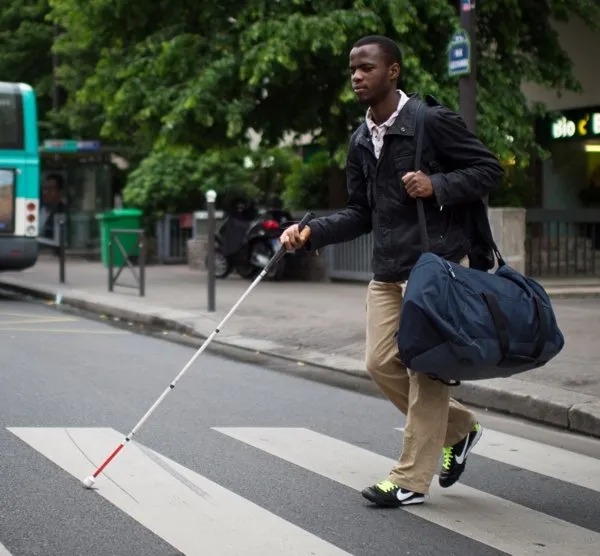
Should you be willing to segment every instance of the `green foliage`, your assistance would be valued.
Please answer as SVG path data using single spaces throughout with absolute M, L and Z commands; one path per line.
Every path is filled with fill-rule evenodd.
M 126 205 L 141 208 L 145 214 L 159 217 L 167 213 L 189 212 L 202 208 L 205 204 L 205 193 L 209 190 L 217 191 L 217 206 L 226 207 L 239 198 L 250 199 L 267 204 L 274 198 L 280 197 L 284 186 L 284 177 L 288 174 L 297 155 L 286 149 L 265 149 L 251 150 L 246 147 L 235 147 L 227 149 L 213 149 L 200 154 L 192 146 L 155 148 L 130 175 L 123 193 Z
M 534 201 L 535 186 L 530 169 L 526 167 L 510 164 L 505 166 L 505 171 L 502 186 L 499 190 L 490 195 L 489 200 L 489 205 L 496 207 L 524 207 L 531 206 Z
M 51 49 L 53 38 L 53 27 L 45 18 L 49 10 L 48 0 L 3 0 L 0 12 L 0 81 L 21 82 L 29 84 L 36 89 L 38 101 L 38 109 L 42 123 L 42 133 L 50 126 L 47 116 L 52 106 L 53 82 Z
M 450 36 L 459 26 L 457 0 L 226 0 L 198 3 L 183 0 L 6 0 L 0 15 L 0 79 L 25 79 L 37 88 L 45 120 L 71 137 L 95 138 L 127 148 L 134 168 L 128 189 L 139 203 L 165 208 L 191 202 L 196 186 L 218 181 L 219 187 L 266 193 L 258 176 L 268 181 L 266 169 L 252 173 L 238 166 L 248 151 L 248 131 L 258 132 L 262 149 L 276 148 L 283 140 L 308 133 L 327 155 L 331 171 L 343 167 L 349 133 L 364 116 L 364 107 L 358 105 L 350 88 L 347 66 L 350 47 L 362 35 L 380 32 L 398 40 L 404 53 L 403 76 L 406 91 L 433 95 L 454 110 L 458 107 L 458 82 L 446 75 L 446 49 Z M 529 106 L 520 88 L 525 81 L 560 90 L 578 90 L 568 59 L 550 22 L 579 16 L 596 29 L 600 20 L 600 4 L 595 0 L 487 0 L 477 4 L 478 110 L 478 135 L 504 160 L 514 160 L 518 168 L 528 167 L 531 157 L 541 151 L 535 140 L 533 123 L 539 108 Z M 324 155 L 308 164 L 294 163 L 286 191 L 286 200 L 292 204 L 323 198 Z M 51 43 L 59 61 L 57 76 L 68 98 L 59 113 L 50 116 Z M 168 191 L 156 191 L 169 175 L 182 176 L 173 192 L 182 197 L 168 202 Z M 281 155 L 282 168 L 292 163 L 288 153 Z
M 305 162 L 298 158 L 292 166 L 291 171 L 285 179 L 285 191 L 283 195 L 283 200 L 286 206 L 292 209 L 316 209 L 327 207 L 329 199 L 328 182 L 332 167 L 335 165 L 328 153 L 320 150 Z

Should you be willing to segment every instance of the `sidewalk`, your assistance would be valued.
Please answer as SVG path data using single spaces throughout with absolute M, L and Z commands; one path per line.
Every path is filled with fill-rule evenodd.
M 364 368 L 365 284 L 345 283 L 286 282 L 261 282 L 233 315 L 214 342 L 337 371 L 368 378 Z M 543 368 L 518 375 L 514 378 L 470 382 L 452 390 L 452 395 L 469 404 L 505 412 L 579 432 L 600 437 L 600 342 L 598 338 L 600 319 L 600 279 L 573 279 L 542 282 L 552 296 L 566 343 L 563 352 Z M 113 293 L 108 292 L 108 271 L 98 262 L 68 260 L 66 266 L 66 284 L 59 284 L 58 260 L 44 255 L 33 268 L 20 272 L 0 273 L 0 287 L 10 289 L 53 300 L 60 294 L 62 303 L 97 313 L 159 328 L 174 329 L 189 335 L 207 337 L 251 284 L 235 276 L 217 281 L 216 312 L 207 312 L 206 273 L 182 265 L 146 267 L 146 297 L 140 297 L 137 290 L 116 286 Z M 118 282 L 134 284 L 129 269 L 124 269 Z

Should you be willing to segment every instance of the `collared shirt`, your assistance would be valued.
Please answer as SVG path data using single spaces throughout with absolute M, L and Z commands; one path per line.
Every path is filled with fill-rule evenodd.
M 383 146 L 384 136 L 388 128 L 393 124 L 404 105 L 408 102 L 409 98 L 402 90 L 398 89 L 399 99 L 397 108 L 385 122 L 380 125 L 375 124 L 371 117 L 371 108 L 368 109 L 366 115 L 366 123 L 370 133 L 374 148 L 376 158 L 379 158 L 381 150 Z

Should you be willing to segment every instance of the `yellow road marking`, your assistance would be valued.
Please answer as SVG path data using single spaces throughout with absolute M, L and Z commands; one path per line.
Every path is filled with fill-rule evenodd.
M 58 317 L 50 318 L 34 318 L 23 320 L 14 321 L 12 320 L 0 320 L 0 325 L 26 324 L 37 324 L 56 323 L 75 322 L 80 319 L 74 318 L 70 318 L 66 317 L 62 318 Z
M 47 328 L 2 328 L 0 325 L 0 332 L 33 332 L 56 333 L 90 334 L 126 334 L 128 331 L 108 330 L 104 331 L 100 330 L 89 330 L 69 329 Z
M 0 317 L 6 316 L 11 317 L 33 318 L 66 318 L 61 316 L 55 317 L 53 317 L 37 315 L 29 313 L 18 313 L 6 312 L 0 311 Z
M 5 316 L 24 317 L 28 317 L 32 316 L 31 314 L 17 313 L 4 312 L 0 311 L 0 316 Z

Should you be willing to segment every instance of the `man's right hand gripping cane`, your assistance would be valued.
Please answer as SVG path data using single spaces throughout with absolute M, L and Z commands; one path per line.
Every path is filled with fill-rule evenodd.
M 285 246 L 288 251 L 293 251 L 303 246 L 310 238 L 311 234 L 311 229 L 307 224 L 300 233 L 298 224 L 293 224 L 284 230 L 280 237 L 281 243 Z

